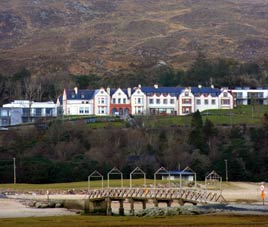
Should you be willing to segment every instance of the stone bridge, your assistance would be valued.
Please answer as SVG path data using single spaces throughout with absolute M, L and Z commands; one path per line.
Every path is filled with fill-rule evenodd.
M 130 202 L 130 213 L 134 215 L 134 202 L 141 202 L 143 209 L 146 209 L 146 205 L 148 202 L 152 202 L 156 208 L 160 202 L 165 202 L 169 208 L 173 202 L 178 202 L 179 205 L 183 205 L 186 203 L 190 203 L 195 205 L 199 204 L 220 203 L 225 201 L 222 195 L 215 191 L 201 190 L 195 189 L 173 188 L 106 188 L 104 189 L 96 189 L 88 191 L 88 204 L 85 204 L 86 210 L 90 213 L 105 213 L 108 215 L 112 215 L 111 202 L 114 201 L 118 201 L 120 205 L 119 208 L 119 214 L 124 216 L 124 201 Z

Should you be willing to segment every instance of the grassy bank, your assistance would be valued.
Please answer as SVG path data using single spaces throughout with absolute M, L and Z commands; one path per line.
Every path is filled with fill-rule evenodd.
M 60 226 L 69 227 L 77 226 L 82 227 L 107 227 L 111 226 L 115 227 L 134 226 L 140 226 L 148 227 L 155 226 L 159 227 L 166 226 L 184 226 L 205 227 L 209 226 L 222 227 L 231 226 L 242 227 L 249 227 L 264 226 L 268 225 L 268 221 L 267 216 L 182 216 L 145 218 L 133 217 L 118 217 L 96 216 L 64 216 L 60 217 L 51 217 L 29 218 L 1 219 L 0 220 L 0 227 L 29 227 L 27 226 L 36 227 L 62 227 Z
M 58 190 L 79 189 L 86 189 L 88 188 L 88 184 L 87 180 L 82 182 L 71 182 L 65 183 L 45 184 L 14 184 L 0 184 L 0 190 L 6 189 L 13 190 L 21 190 L 25 191 L 30 190 L 49 190 L 47 189 L 54 190 Z M 132 186 L 135 187 L 142 187 L 144 182 L 143 179 L 133 179 L 132 182 Z M 98 181 L 91 181 L 90 186 L 92 188 L 100 188 L 102 187 L 102 182 L 97 180 Z M 121 181 L 116 179 L 117 180 L 110 180 L 110 187 L 121 187 Z M 123 186 L 125 187 L 129 187 L 130 185 L 130 181 L 126 179 L 124 180 L 123 181 Z M 153 184 L 153 180 L 151 179 L 147 179 L 146 182 L 147 185 L 151 185 Z M 169 183 L 166 181 L 158 180 L 157 183 Z M 107 187 L 107 182 L 108 181 L 104 180 L 103 185 L 105 187 Z
M 201 113 L 203 121 L 207 119 L 211 120 L 215 125 L 238 125 L 242 124 L 253 125 L 261 125 L 264 113 L 268 113 L 268 106 L 258 105 L 252 106 L 239 106 L 234 109 L 230 110 L 208 110 Z M 190 115 L 188 116 L 150 116 L 146 117 L 146 126 L 151 127 L 157 127 L 163 125 L 171 125 L 190 126 L 192 117 Z

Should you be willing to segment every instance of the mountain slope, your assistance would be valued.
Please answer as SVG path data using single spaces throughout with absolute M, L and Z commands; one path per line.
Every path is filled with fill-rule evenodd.
M 231 57 L 244 61 L 268 56 L 268 0 L 169 0 L 79 0 L 75 1 L 69 0 L 0 0 L 0 73 L 11 73 L 24 66 L 35 72 L 43 73 L 58 71 L 67 71 L 75 74 L 84 73 L 103 73 L 108 72 L 115 73 L 122 68 L 127 69 L 133 64 L 162 60 L 175 67 L 187 66 L 195 56 L 197 51 L 201 50 L 211 56 L 218 56 Z

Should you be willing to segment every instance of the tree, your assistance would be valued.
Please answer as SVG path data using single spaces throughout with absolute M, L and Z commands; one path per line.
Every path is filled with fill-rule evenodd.
M 202 117 L 198 109 L 193 115 L 192 117 L 191 124 L 191 130 L 189 134 L 188 142 L 196 148 L 201 149 L 199 150 L 203 153 L 207 153 L 207 144 L 206 146 L 203 130 L 203 124 Z
M 216 154 L 216 148 L 214 138 L 218 135 L 218 131 L 216 127 L 214 126 L 213 122 L 208 119 L 207 118 L 204 124 L 203 130 L 204 138 L 206 142 L 210 153 L 213 158 L 215 158 Z M 214 144 L 213 142 L 214 140 Z

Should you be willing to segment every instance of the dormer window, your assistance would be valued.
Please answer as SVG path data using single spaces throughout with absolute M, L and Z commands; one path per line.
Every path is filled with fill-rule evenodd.
M 225 97 L 229 96 L 228 95 L 227 92 L 224 92 L 223 95 Z
M 81 98 L 85 98 L 85 95 L 83 94 L 81 94 Z
M 73 92 L 71 96 L 73 98 L 75 98 L 75 94 Z

